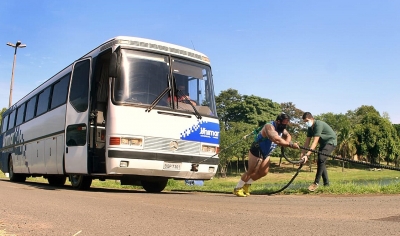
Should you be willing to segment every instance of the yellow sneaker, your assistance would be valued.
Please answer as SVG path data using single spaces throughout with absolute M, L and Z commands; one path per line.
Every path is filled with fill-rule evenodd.
M 250 190 L 251 184 L 245 184 L 243 187 L 243 191 L 246 196 L 250 196 Z
M 243 192 L 243 188 L 234 188 L 233 194 L 239 197 L 246 197 L 247 195 Z

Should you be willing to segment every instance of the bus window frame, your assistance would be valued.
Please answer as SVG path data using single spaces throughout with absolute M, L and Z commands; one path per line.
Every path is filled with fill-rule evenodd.
M 49 111 L 49 106 L 51 98 L 52 90 L 52 84 L 41 91 L 36 95 L 37 97 L 35 113 L 35 115 L 34 117 L 40 116 L 40 115 L 44 114 Z M 49 88 L 49 93 L 47 97 L 47 103 L 46 109 L 39 114 L 38 113 L 38 109 L 41 108 L 39 101 L 40 102 L 41 95 L 43 95 Z M 44 101 L 45 103 L 46 101 L 46 100 Z M 44 104 L 45 106 L 46 104 L 46 103 Z
M 1 130 L 2 132 L 0 133 L 3 133 L 7 131 L 8 130 L 9 114 L 11 113 L 6 114 L 8 115 L 2 117 L 2 126 Z M 7 120 L 5 125 L 4 123 L 5 119 L 6 120 Z M 5 128 L 3 131 L 4 126 Z
M 31 97 L 26 103 L 25 118 L 24 122 L 26 122 L 35 118 L 36 116 L 36 107 L 37 99 L 37 95 L 35 95 Z M 34 104 L 33 110 L 33 114 L 31 118 L 27 119 L 26 114 L 28 106 L 30 101 L 32 101 L 32 99 L 35 99 Z
M 16 119 L 15 120 L 16 116 L 16 109 L 14 109 L 14 110 L 10 112 L 9 116 L 8 125 L 8 129 L 6 130 L 9 130 L 15 127 Z M 14 118 L 12 126 L 10 126 L 10 119 L 13 114 L 14 114 Z
M 17 110 L 16 119 L 15 126 L 18 126 L 22 124 L 23 122 L 24 124 L 25 119 L 26 103 L 25 101 L 23 104 L 19 106 L 16 110 Z M 23 111 L 21 123 L 17 124 L 18 119 L 19 115 L 19 112 L 22 107 L 24 107 L 24 111 Z

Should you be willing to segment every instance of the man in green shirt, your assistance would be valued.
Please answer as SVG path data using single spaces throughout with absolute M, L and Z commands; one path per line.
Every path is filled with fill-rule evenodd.
M 310 149 L 314 150 L 319 143 L 319 152 L 330 155 L 335 148 L 337 144 L 337 138 L 336 134 L 333 130 L 328 124 L 323 121 L 315 120 L 310 112 L 305 112 L 302 117 L 308 128 L 307 133 L 307 138 L 305 142 L 304 147 L 308 148 L 310 144 L 311 139 L 313 136 L 313 141 L 311 145 Z M 329 156 L 322 155 L 318 152 L 317 167 L 317 171 L 314 183 L 309 186 L 309 191 L 314 191 L 318 188 L 321 175 L 325 186 L 329 186 L 329 182 L 328 175 L 326 167 L 326 162 Z M 311 153 L 312 152 L 303 150 L 301 154 L 302 157 L 307 156 L 306 161 Z

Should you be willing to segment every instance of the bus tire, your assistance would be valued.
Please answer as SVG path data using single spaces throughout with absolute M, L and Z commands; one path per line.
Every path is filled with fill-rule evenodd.
M 162 191 L 163 191 L 166 186 L 168 182 L 168 179 L 166 178 L 162 178 L 162 179 L 151 181 L 143 180 L 141 181 L 142 187 L 147 191 L 145 192 L 154 193 L 158 193 Z
M 70 174 L 69 179 L 73 188 L 75 188 L 79 190 L 86 190 L 90 188 L 92 182 L 92 178 L 88 176 L 80 175 L 71 175 Z
M 59 186 L 57 187 L 63 186 L 64 186 L 64 185 L 66 181 L 66 177 L 64 176 L 51 176 L 47 177 L 49 185 L 54 186 Z
M 10 157 L 9 160 L 9 177 L 11 182 L 25 182 L 26 180 L 26 176 L 21 174 L 18 174 L 14 173 L 14 171 L 12 157 Z

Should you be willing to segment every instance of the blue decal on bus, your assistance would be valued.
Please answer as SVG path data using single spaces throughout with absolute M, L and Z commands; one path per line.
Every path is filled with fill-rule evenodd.
M 183 140 L 197 141 L 202 142 L 212 143 L 215 144 L 219 144 L 220 129 L 218 123 L 214 123 L 205 121 L 199 121 L 198 124 L 194 125 L 191 127 L 187 129 L 182 133 L 180 134 L 180 138 Z

